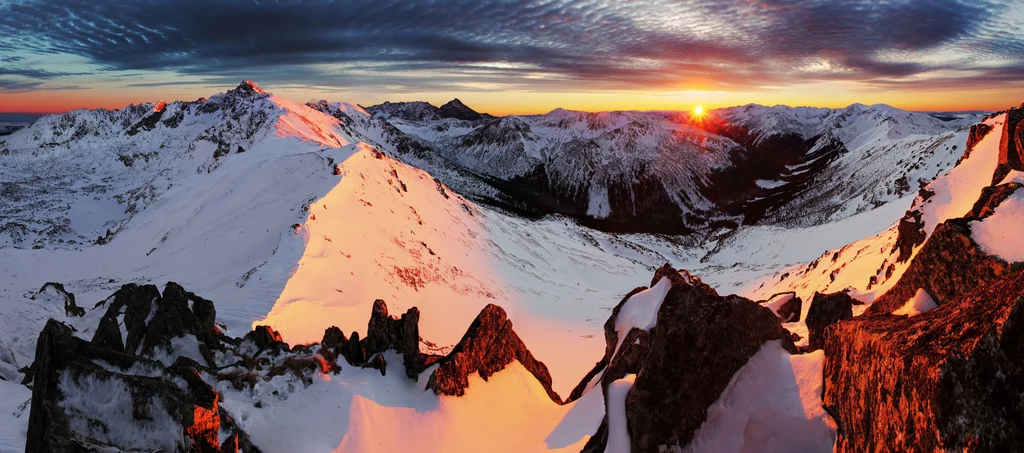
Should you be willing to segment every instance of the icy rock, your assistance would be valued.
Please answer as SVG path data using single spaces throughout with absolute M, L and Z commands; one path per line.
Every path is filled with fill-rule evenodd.
M 603 370 L 602 390 L 607 396 L 609 386 L 621 374 L 636 374 L 636 379 L 626 396 L 626 414 L 633 452 L 655 452 L 664 446 L 670 448 L 687 446 L 707 416 L 708 409 L 725 389 L 735 373 L 768 341 L 779 340 L 788 351 L 795 352 L 791 337 L 773 311 L 745 298 L 734 296 L 720 297 L 694 277 L 666 266 L 659 270 L 655 278 L 668 277 L 672 284 L 659 309 L 656 324 L 647 333 L 637 328 L 630 331 L 617 357 L 607 357 L 601 361 L 612 364 Z M 602 452 L 608 441 L 608 416 L 584 448 L 583 452 Z M 609 335 L 606 322 L 606 341 L 616 336 Z M 608 341 L 612 348 L 619 342 Z M 643 288 L 637 288 L 626 300 Z M 613 311 L 612 326 L 617 312 Z
M 33 369 L 34 381 L 26 452 L 77 451 L 154 451 L 158 450 L 216 452 L 221 451 L 218 440 L 221 420 L 218 393 L 201 379 L 197 370 L 198 364 L 187 359 L 180 359 L 165 370 L 158 362 L 96 346 L 73 336 L 70 328 L 51 319 L 39 336 Z M 138 370 L 149 370 L 141 375 L 134 374 Z M 181 387 L 173 382 L 184 382 Z
M 813 351 L 823 347 L 825 340 L 827 327 L 840 321 L 853 318 L 852 306 L 856 304 L 854 299 L 844 292 L 825 294 L 814 292 L 805 321 L 808 331 L 809 350 Z
M 242 340 L 243 345 L 248 343 L 254 346 L 257 351 L 261 351 L 270 349 L 274 349 L 287 352 L 290 348 L 283 340 L 281 334 L 268 326 L 262 325 L 255 326 L 253 330 L 245 335 Z
M 831 329 L 825 343 L 824 402 L 840 426 L 836 447 L 836 452 L 885 451 L 947 451 L 984 452 L 1017 451 L 1024 439 L 1024 367 L 1024 327 L 1024 273 L 1019 272 L 950 300 L 937 309 L 912 317 L 884 316 L 862 317 L 840 323 Z
M 46 282 L 40 289 L 38 293 L 33 299 L 41 297 L 54 297 L 62 301 L 66 316 L 73 317 L 82 317 L 85 313 L 85 309 L 77 306 L 74 294 L 66 290 L 63 284 L 52 282 Z
M 511 323 L 502 307 L 489 303 L 478 315 L 460 341 L 447 356 L 440 360 L 438 368 L 432 371 L 426 387 L 438 395 L 463 396 L 469 384 L 469 376 L 477 372 L 485 381 L 492 375 L 503 369 L 514 360 L 523 365 L 540 383 L 553 401 L 560 404 L 562 400 L 551 386 L 552 379 L 546 366 L 535 358 L 515 332 Z

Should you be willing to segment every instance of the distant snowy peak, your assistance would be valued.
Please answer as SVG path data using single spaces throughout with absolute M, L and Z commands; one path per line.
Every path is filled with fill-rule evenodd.
M 750 104 L 744 106 L 725 108 L 712 111 L 713 115 L 730 123 L 747 129 L 756 140 L 762 140 L 767 137 L 792 134 L 808 139 L 821 136 L 833 136 L 847 144 L 857 142 L 864 134 L 884 130 L 887 139 L 901 139 L 917 134 L 931 134 L 967 126 L 980 119 L 974 114 L 949 119 L 944 121 L 928 113 L 907 111 L 882 104 L 871 105 L 855 104 L 839 109 L 806 107 L 768 106 Z
M 388 102 L 368 107 L 364 110 L 374 115 L 387 119 L 393 118 L 407 121 L 419 121 L 438 120 L 447 118 L 466 121 L 475 121 L 490 117 L 490 115 L 481 114 L 466 105 L 456 98 L 440 107 L 435 106 L 427 102 L 420 101 L 402 102 Z
M 266 137 L 292 137 L 329 146 L 341 146 L 352 141 L 338 134 L 337 120 L 311 108 L 267 93 L 252 81 L 246 80 L 233 90 L 194 101 L 133 105 L 119 110 L 77 110 L 58 115 L 48 115 L 8 139 L 6 145 L 10 149 L 44 147 L 113 144 L 111 141 L 127 146 L 130 141 L 136 148 L 161 147 L 175 147 L 184 142 L 209 141 L 225 152 L 239 148 L 247 149 Z

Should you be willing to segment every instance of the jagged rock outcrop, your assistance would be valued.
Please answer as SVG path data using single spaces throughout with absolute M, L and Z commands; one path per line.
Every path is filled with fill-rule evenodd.
M 206 362 L 204 366 L 213 366 L 213 351 L 223 350 L 223 343 L 226 339 L 215 325 L 216 312 L 212 302 L 185 290 L 176 283 L 168 282 L 162 295 L 154 285 L 126 284 L 101 304 L 109 304 L 92 338 L 92 344 L 114 350 L 136 354 L 151 358 L 159 356 L 167 360 L 174 360 L 165 353 L 176 348 L 172 342 L 194 342 Z M 123 325 L 126 332 L 124 339 L 118 325 Z
M 983 188 L 979 198 L 965 217 L 967 220 L 981 220 L 988 217 L 994 213 L 994 209 L 1017 190 L 1024 186 L 1018 183 L 1013 182 L 996 186 L 988 186 Z
M 824 403 L 839 425 L 836 452 L 929 451 L 1000 452 L 1017 450 L 1024 441 L 1024 324 L 1024 273 L 1016 272 L 988 285 L 950 299 L 934 310 L 911 317 L 885 315 L 862 317 L 840 323 L 831 329 L 825 344 Z
M 419 364 L 419 333 L 418 329 L 419 311 L 415 306 L 411 308 L 399 318 L 389 316 L 387 305 L 383 300 L 378 299 L 374 303 L 368 325 L 366 338 L 361 343 L 367 355 L 372 356 L 383 352 L 389 349 L 393 349 L 403 354 L 407 376 L 416 380 L 421 370 Z
M 655 452 L 687 446 L 707 416 L 707 410 L 719 397 L 735 373 L 768 341 L 779 340 L 788 351 L 796 352 L 790 336 L 773 311 L 745 298 L 734 296 L 720 297 L 694 277 L 665 265 L 656 275 L 656 281 L 665 276 L 672 284 L 658 312 L 656 325 L 648 332 L 634 328 L 628 334 L 623 348 L 612 357 L 608 351 L 602 363 L 612 364 L 599 372 L 596 367 L 580 385 L 584 385 L 603 371 L 602 390 L 606 395 L 609 383 L 629 373 L 638 375 L 626 398 L 626 417 L 633 452 Z M 603 452 L 607 443 L 608 425 L 607 415 L 598 430 L 584 448 L 584 452 Z M 618 305 L 606 325 L 606 339 L 612 351 L 618 342 L 614 330 L 616 315 L 631 296 L 644 288 L 637 288 Z M 613 326 L 611 335 L 607 326 Z
M 287 343 L 284 342 L 280 333 L 265 325 L 254 326 L 253 330 L 245 335 L 242 340 L 242 345 L 250 344 L 258 351 L 268 350 L 289 351 L 290 349 Z
M 993 176 L 992 185 L 999 184 L 1011 170 L 1024 171 L 1024 135 L 1024 104 L 1021 108 L 1012 108 L 1007 112 L 1000 141 L 998 163 Z
M 26 452 L 83 451 L 175 451 L 220 452 L 219 436 L 222 429 L 218 393 L 202 380 L 197 371 L 199 365 L 188 359 L 181 358 L 165 369 L 159 362 L 97 346 L 73 336 L 70 328 L 54 320 L 49 320 L 39 337 L 33 369 L 34 379 Z M 104 404 L 98 404 L 91 399 L 101 397 Z M 243 451 L 256 452 L 255 447 Z
M 489 303 L 478 315 L 460 341 L 447 356 L 440 360 L 438 367 L 431 373 L 426 387 L 439 395 L 462 396 L 469 385 L 469 377 L 476 372 L 486 381 L 490 376 L 502 370 L 514 360 L 523 365 L 541 383 L 551 400 L 560 404 L 562 400 L 551 386 L 552 379 L 546 366 L 535 358 L 515 332 L 511 322 L 502 308 Z
M 949 220 L 937 226 L 894 286 L 876 300 L 867 310 L 867 314 L 891 313 L 903 305 L 920 289 L 926 290 L 939 305 L 956 299 L 996 280 L 1005 273 L 1008 265 L 1004 261 L 986 254 L 971 238 L 969 220 L 964 218 Z
M 82 317 L 85 313 L 85 309 L 81 307 L 77 306 L 74 294 L 66 290 L 63 284 L 54 282 L 46 282 L 40 289 L 37 294 L 32 297 L 33 301 L 40 298 L 54 298 L 63 303 L 65 315 L 71 317 Z
M 853 318 L 852 308 L 857 302 L 844 292 L 825 294 L 814 292 L 805 321 L 808 331 L 809 350 L 814 351 L 824 346 L 826 336 L 826 328 L 840 321 Z
M 901 263 L 907 261 L 912 256 L 914 248 L 924 243 L 927 237 L 922 220 L 922 213 L 918 210 L 908 210 L 900 220 L 897 229 L 898 233 L 897 238 L 890 253 L 899 252 L 896 261 Z

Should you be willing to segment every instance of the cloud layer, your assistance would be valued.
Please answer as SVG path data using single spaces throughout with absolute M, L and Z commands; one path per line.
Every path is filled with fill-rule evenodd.
M 873 1 L 797 0 L 666 0 L 649 2 L 449 0 L 432 1 L 256 0 L 182 0 L 166 1 L 27 0 L 0 2 L 0 89 L 33 89 L 45 81 L 74 72 L 28 67 L 26 56 L 69 55 L 91 61 L 93 74 L 109 71 L 168 71 L 215 81 L 251 78 L 267 82 L 312 86 L 385 87 L 395 90 L 466 89 L 578 89 L 582 84 L 593 89 L 712 89 L 751 88 L 826 80 L 850 80 L 879 85 L 916 84 L 982 80 L 994 83 L 1016 83 L 1024 63 L 1024 9 L 1007 2 L 940 0 Z

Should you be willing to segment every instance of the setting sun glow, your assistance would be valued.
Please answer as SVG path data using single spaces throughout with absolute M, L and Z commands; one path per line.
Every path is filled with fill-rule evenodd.
M 704 111 L 703 106 L 701 105 L 696 105 L 693 110 L 694 116 L 699 116 L 703 115 Z

